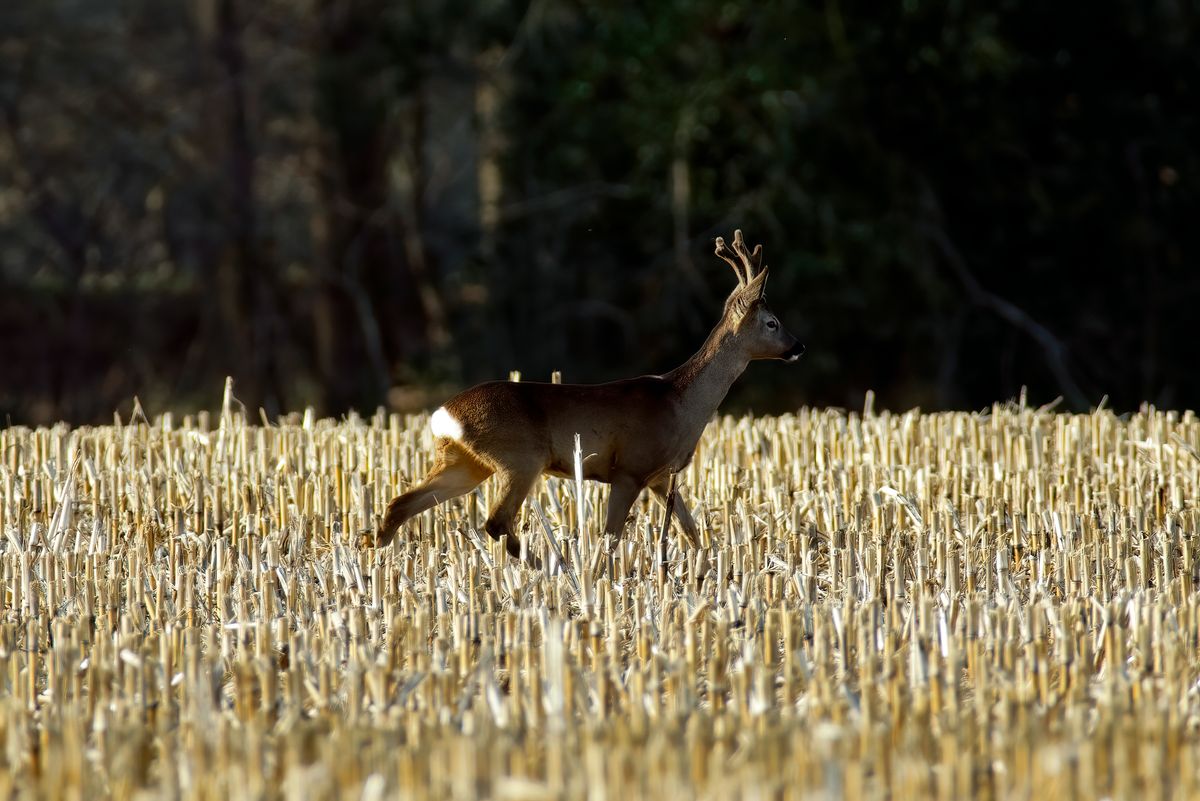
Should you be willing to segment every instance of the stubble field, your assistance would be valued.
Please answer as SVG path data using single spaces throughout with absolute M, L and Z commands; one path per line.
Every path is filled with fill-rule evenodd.
M 1200 610 L 1195 537 L 1200 519 L 1200 424 L 1191 412 L 1063 414 L 1009 403 L 979 413 L 899 414 L 806 409 L 789 416 L 715 420 L 680 483 L 708 545 L 692 550 L 674 530 L 660 542 L 663 509 L 643 497 L 622 541 L 599 538 L 606 487 L 556 479 L 541 481 L 523 510 L 523 534 L 547 569 L 532 571 L 480 534 L 492 484 L 416 518 L 386 550 L 357 547 L 391 495 L 423 476 L 432 454 L 425 417 L 249 419 L 230 398 L 212 415 L 127 421 L 100 428 L 0 429 L 0 798 L 364 799 L 907 798 L 1200 798 Z

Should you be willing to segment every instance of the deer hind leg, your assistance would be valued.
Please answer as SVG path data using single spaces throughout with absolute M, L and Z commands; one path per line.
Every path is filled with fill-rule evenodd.
M 679 524 L 692 546 L 697 548 L 701 547 L 701 542 L 699 530 L 688 508 L 677 483 L 675 500 L 671 505 L 673 517 Z M 650 487 L 654 495 L 665 507 L 668 503 L 668 495 L 670 487 L 670 479 L 665 476 L 651 483 Z
M 493 472 L 460 447 L 446 440 L 444 445 L 439 448 L 438 458 L 431 472 L 420 485 L 392 499 L 388 506 L 375 539 L 375 544 L 382 546 L 390 544 L 400 526 L 416 515 L 452 498 L 465 494 L 476 487 Z
M 492 539 L 503 539 L 508 554 L 520 559 L 520 543 L 516 535 L 514 524 L 521 505 L 533 487 L 541 472 L 540 468 L 532 467 L 498 470 L 498 500 L 494 503 L 484 529 Z M 530 562 L 536 565 L 536 561 L 530 553 Z

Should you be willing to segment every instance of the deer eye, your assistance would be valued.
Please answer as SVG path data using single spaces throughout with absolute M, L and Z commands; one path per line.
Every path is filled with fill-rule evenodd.
M 766 324 L 766 327 L 770 330 L 774 330 L 778 329 L 779 325 L 776 319 L 769 319 Z

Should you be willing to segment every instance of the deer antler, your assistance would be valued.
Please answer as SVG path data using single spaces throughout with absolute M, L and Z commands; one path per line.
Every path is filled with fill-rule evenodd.
M 727 262 L 733 269 L 738 279 L 739 286 L 743 285 L 746 280 L 742 272 L 742 266 L 737 256 L 726 244 L 723 238 L 718 236 L 716 240 L 715 254 L 719 257 Z
M 734 234 L 733 246 L 732 250 L 721 237 L 716 237 L 716 243 L 715 254 L 730 264 L 738 278 L 739 286 L 747 285 L 757 275 L 761 262 L 762 246 L 757 244 L 752 252 L 747 249 L 741 230 L 737 229 Z
M 748 251 L 740 229 L 736 229 L 735 232 L 733 245 L 743 262 L 747 264 L 747 274 L 748 280 L 754 278 L 758 273 L 761 265 L 762 249 L 761 244 L 756 245 L 752 252 Z

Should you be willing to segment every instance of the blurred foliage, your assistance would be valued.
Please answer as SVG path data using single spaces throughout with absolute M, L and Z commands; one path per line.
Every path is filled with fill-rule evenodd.
M 0 412 L 20 421 L 103 419 L 137 393 L 149 410 L 213 405 L 225 374 L 235 375 L 240 399 L 271 414 L 311 404 L 323 411 L 433 405 L 458 386 L 520 369 L 527 377 L 593 381 L 670 369 L 700 344 L 734 278 L 711 254 L 713 237 L 739 227 L 766 248 L 772 305 L 810 348 L 798 368 L 752 366 L 728 405 L 778 411 L 808 402 L 858 406 L 869 387 L 890 407 L 979 407 L 1028 389 L 1039 403 L 1063 394 L 1068 405 L 1197 405 L 1200 389 L 1190 316 L 1200 299 L 1196 216 L 1200 171 L 1200 11 L 1193 3 L 1108 0 L 1087 8 L 1022 0 L 993 3 L 714 2 L 598 3 L 537 0 L 523 6 L 491 0 L 87 0 L 49 0 L 0 6 Z

